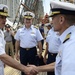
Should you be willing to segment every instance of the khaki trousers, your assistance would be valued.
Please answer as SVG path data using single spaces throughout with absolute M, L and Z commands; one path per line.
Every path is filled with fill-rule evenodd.
M 9 54 L 9 49 L 12 57 L 13 58 L 14 58 L 14 54 L 13 43 L 11 42 L 6 42 L 5 48 L 6 54 L 10 55 Z

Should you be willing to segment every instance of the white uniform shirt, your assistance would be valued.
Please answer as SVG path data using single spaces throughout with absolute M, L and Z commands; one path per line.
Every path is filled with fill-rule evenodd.
M 46 42 L 48 43 L 48 51 L 51 53 L 58 53 L 58 49 L 60 45 L 59 38 L 59 37 L 58 33 L 53 30 L 53 28 L 49 30 L 51 31 L 48 32 L 48 34 L 46 38 Z
M 0 55 L 5 54 L 5 44 L 4 35 L 1 29 L 0 30 Z M 0 59 L 0 75 L 4 75 L 4 65 L 2 61 Z
M 62 43 L 60 47 L 59 46 L 59 51 L 57 57 L 56 58 L 55 71 L 55 75 L 75 75 L 75 26 L 70 26 L 67 30 L 66 29 L 60 37 L 61 43 Z M 63 42 L 65 39 L 65 37 L 70 33 L 71 33 L 70 36 L 70 37 L 67 41 L 63 43 Z
M 36 28 L 32 25 L 29 29 L 25 28 L 25 25 L 24 27 L 19 29 L 16 34 L 15 37 L 16 40 L 20 41 L 20 47 L 25 48 L 31 48 L 37 45 L 37 41 L 41 41 L 43 38 L 39 30 L 39 29 Z

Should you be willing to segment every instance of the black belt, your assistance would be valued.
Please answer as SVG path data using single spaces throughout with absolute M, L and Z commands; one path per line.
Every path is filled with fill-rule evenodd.
M 5 41 L 8 42 L 13 42 L 11 41 Z
M 55 56 L 58 54 L 56 53 L 51 53 L 49 52 L 50 55 Z
M 33 49 L 37 47 L 35 46 L 36 47 L 29 48 L 25 48 L 19 47 L 21 48 L 27 50 Z

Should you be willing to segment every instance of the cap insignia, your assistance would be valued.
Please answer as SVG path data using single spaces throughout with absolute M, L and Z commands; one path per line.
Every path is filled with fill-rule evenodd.
M 8 10 L 5 6 L 3 9 L 4 9 L 4 12 L 8 12 Z

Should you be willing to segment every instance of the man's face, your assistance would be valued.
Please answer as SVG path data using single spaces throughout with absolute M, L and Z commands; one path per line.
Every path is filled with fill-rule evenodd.
M 10 31 L 10 28 L 8 27 L 5 29 L 8 31 Z
M 27 26 L 31 26 L 32 22 L 32 19 L 29 19 L 25 18 L 24 20 L 24 24 Z
M 54 28 L 54 30 L 60 32 L 62 27 L 62 25 L 60 23 L 60 18 L 61 20 L 60 15 L 56 15 L 52 17 L 52 25 Z
M 47 29 L 50 30 L 52 28 L 49 26 L 47 26 Z
M 1 16 L 0 14 L 0 28 L 3 28 L 5 25 L 6 20 L 6 16 Z

